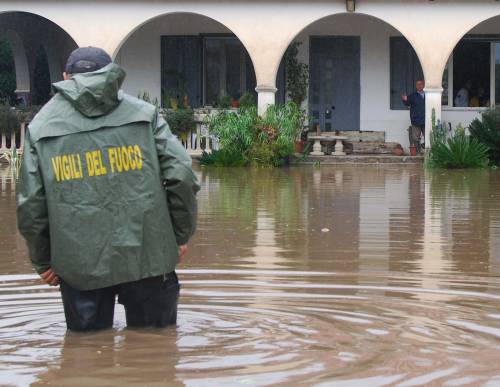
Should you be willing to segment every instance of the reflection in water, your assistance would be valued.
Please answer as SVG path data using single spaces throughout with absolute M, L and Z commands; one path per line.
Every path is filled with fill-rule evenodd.
M 295 384 L 334 385 L 463 385 L 500 384 L 500 322 L 500 173 L 485 171 L 425 172 L 415 166 L 345 167 L 215 170 L 201 169 L 197 172 L 201 181 L 199 226 L 187 262 L 180 271 L 182 288 L 177 329 L 135 331 L 126 329 L 121 306 L 113 330 L 89 335 L 66 333 L 59 293 L 40 284 L 26 261 L 26 248 L 15 227 L 15 201 L 11 172 L 0 168 L 0 384 L 99 386 L 179 385 L 200 386 Z

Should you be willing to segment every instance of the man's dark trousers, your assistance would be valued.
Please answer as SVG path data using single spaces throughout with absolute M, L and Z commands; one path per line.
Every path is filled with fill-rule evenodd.
M 118 302 L 124 305 L 126 314 L 127 327 L 151 327 L 162 328 L 176 323 L 177 315 L 177 306 L 180 287 L 176 273 L 172 272 L 163 276 L 153 277 L 133 282 L 126 283 L 106 288 L 86 291 L 81 291 L 73 288 L 62 280 L 60 286 L 68 330 L 74 331 L 91 331 L 111 328 L 113 324 L 114 311 L 116 295 L 118 295 Z

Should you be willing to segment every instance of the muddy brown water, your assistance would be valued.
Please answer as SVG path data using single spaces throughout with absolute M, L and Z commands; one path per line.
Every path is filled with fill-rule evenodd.
M 0 169 L 0 385 L 137 386 L 315 385 L 320 386 L 500 386 L 500 172 L 426 172 L 416 166 L 324 166 L 269 170 L 197 170 L 203 188 L 199 196 L 199 226 L 186 262 L 179 270 L 182 286 L 177 329 L 134 331 L 125 328 L 123 309 L 118 308 L 113 330 L 90 334 L 67 334 L 58 290 L 42 285 L 28 265 L 25 244 L 15 228 L 15 201 L 12 172 L 5 168 Z

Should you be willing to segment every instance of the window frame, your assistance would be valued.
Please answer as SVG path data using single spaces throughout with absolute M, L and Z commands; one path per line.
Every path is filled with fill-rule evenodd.
M 242 91 L 247 89 L 246 80 L 246 73 L 247 69 L 246 62 L 246 49 L 238 38 L 233 34 L 200 34 L 202 41 L 202 88 L 203 86 L 202 94 L 203 92 L 202 101 L 203 107 L 212 106 L 207 104 L 207 94 L 206 96 L 207 89 L 206 85 L 207 77 L 207 63 L 206 42 L 209 40 L 234 40 L 240 43 L 243 48 L 240 53 L 240 83 Z M 227 93 L 226 77 L 227 73 L 226 61 L 224 52 L 224 57 L 223 66 L 220 73 L 222 76 L 221 78 Z
M 500 105 L 496 103 L 496 73 L 495 69 L 496 63 L 496 45 L 500 43 L 500 35 L 485 35 L 475 34 L 473 35 L 466 35 L 461 39 L 459 43 L 463 41 L 462 40 L 488 42 L 490 45 L 490 105 L 486 107 L 458 107 L 454 106 L 454 61 L 455 47 L 447 62 L 448 74 L 448 105 L 442 105 L 442 109 L 448 111 L 484 111 L 492 107 Z
M 409 44 L 412 50 L 415 51 L 411 43 L 407 40 L 405 36 L 401 35 L 395 35 L 389 37 L 389 110 L 399 112 L 403 111 L 407 111 L 410 109 L 404 105 L 400 107 L 393 105 L 392 95 L 393 85 L 393 76 L 392 78 L 393 70 L 393 54 L 394 56 L 393 47 L 394 41 L 402 39 L 402 40 L 406 40 Z M 423 69 L 420 62 L 418 55 L 416 55 L 417 60 L 423 74 Z M 421 77 L 425 77 L 424 73 Z

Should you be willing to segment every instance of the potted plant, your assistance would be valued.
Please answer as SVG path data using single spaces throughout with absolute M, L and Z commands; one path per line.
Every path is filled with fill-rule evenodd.
M 307 93 L 309 80 L 309 67 L 307 64 L 301 63 L 298 59 L 299 48 L 302 42 L 293 42 L 288 48 L 285 54 L 285 74 L 287 95 L 299 108 L 307 97 Z M 295 148 L 297 153 L 303 153 L 304 141 L 300 136 L 296 141 Z
M 245 109 L 254 106 L 256 106 L 255 98 L 253 94 L 247 91 L 240 97 L 239 101 L 239 105 L 240 109 Z
M 233 98 L 232 97 L 231 103 L 231 107 L 236 109 L 240 107 L 240 104 L 239 99 Z
M 193 109 L 189 108 L 180 108 L 176 109 L 170 110 L 165 110 L 163 114 L 164 114 L 166 121 L 167 121 L 172 132 L 174 134 L 180 138 L 184 144 L 187 144 L 187 140 L 189 135 L 195 128 L 194 113 Z
M 184 101 L 184 97 L 187 96 L 186 87 L 187 80 L 184 74 L 174 69 L 169 69 L 165 71 L 165 77 L 170 81 L 167 83 L 171 86 L 167 89 L 164 88 L 164 107 L 169 106 L 174 110 L 178 109 L 180 105 L 182 105 Z
M 220 109 L 228 109 L 231 107 L 231 103 L 232 99 L 229 95 L 223 94 L 222 94 L 218 96 L 216 104 L 216 107 Z

